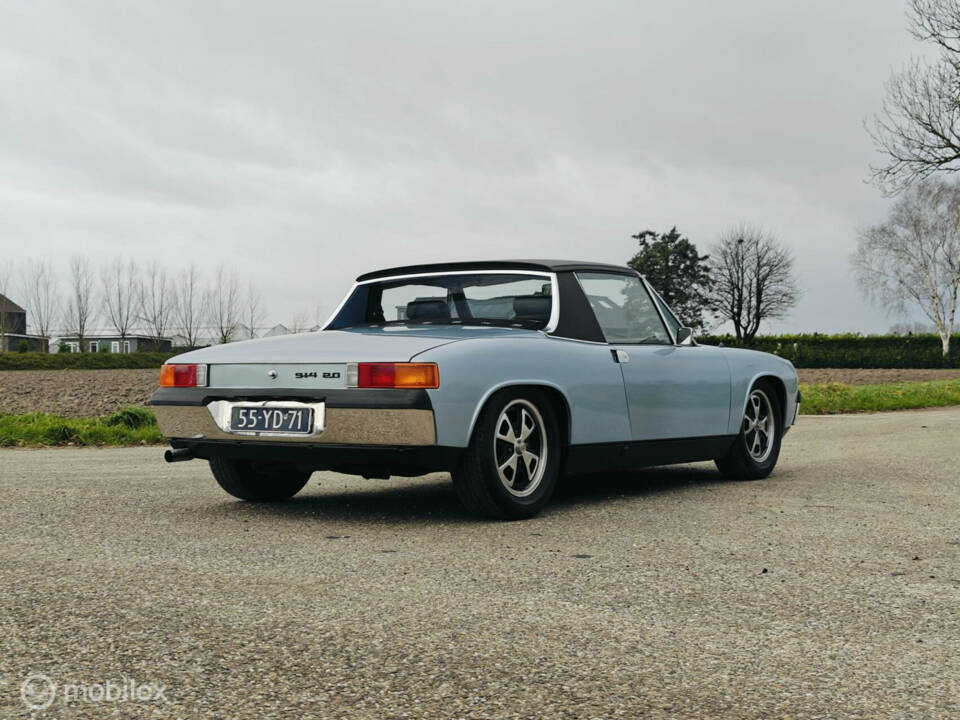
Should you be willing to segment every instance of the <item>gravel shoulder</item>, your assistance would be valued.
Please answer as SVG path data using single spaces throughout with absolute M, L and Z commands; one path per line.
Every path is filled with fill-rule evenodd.
M 0 413 L 16 414 L 39 411 L 70 417 L 86 417 L 110 414 L 119 408 L 130 405 L 144 405 L 158 385 L 159 370 L 48 370 L 44 371 L 0 371 Z M 816 383 L 837 382 L 849 384 L 868 384 L 894 382 L 908 382 L 960 378 L 960 369 L 802 369 L 798 371 L 801 383 Z
M 49 717 L 385 718 L 944 718 L 960 718 L 960 612 L 960 452 L 960 408 L 859 416 L 804 418 L 786 437 L 778 470 L 765 482 L 724 482 L 707 463 L 593 478 L 569 484 L 548 513 L 526 522 L 489 523 L 463 515 L 445 476 L 374 481 L 319 473 L 293 501 L 260 507 L 235 501 L 218 489 L 202 462 L 163 465 L 159 449 L 0 450 L 0 718 L 28 718 L 18 692 L 27 674 L 41 671 L 60 684 L 128 678 L 165 685 L 166 703 L 137 706 L 58 705 Z

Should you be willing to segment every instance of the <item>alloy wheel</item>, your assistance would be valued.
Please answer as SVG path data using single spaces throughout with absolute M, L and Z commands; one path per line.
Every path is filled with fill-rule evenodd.
M 526 399 L 514 399 L 502 410 L 495 425 L 494 444 L 494 457 L 498 476 L 504 488 L 514 496 L 525 497 L 536 491 L 542 481 L 547 465 L 548 444 L 545 423 L 538 409 Z
M 758 463 L 764 463 L 773 451 L 776 429 L 773 407 L 767 394 L 762 389 L 753 389 L 748 399 L 743 422 L 743 435 L 747 450 L 751 458 Z

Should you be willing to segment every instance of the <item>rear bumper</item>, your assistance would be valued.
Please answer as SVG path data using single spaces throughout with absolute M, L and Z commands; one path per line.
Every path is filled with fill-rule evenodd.
M 434 414 L 426 393 L 421 391 L 375 391 L 231 390 L 198 388 L 157 390 L 150 402 L 160 429 L 173 448 L 190 450 L 197 458 L 226 457 L 243 460 L 290 463 L 309 470 L 331 470 L 374 477 L 394 475 L 420 475 L 435 471 L 448 471 L 456 467 L 463 453 L 463 448 L 437 446 Z M 227 432 L 219 426 L 208 405 L 217 400 L 243 401 L 264 399 L 324 403 L 324 429 L 319 434 L 306 436 L 248 436 Z
M 424 409 L 390 409 L 326 408 L 325 430 L 319 435 L 281 438 L 241 436 L 221 430 L 207 406 L 154 405 L 153 409 L 160 429 L 165 437 L 171 439 L 216 440 L 232 441 L 243 444 L 260 444 L 267 442 L 272 444 L 317 445 L 337 444 L 341 445 L 432 446 L 437 444 L 433 411 Z
M 169 439 L 233 441 L 244 444 L 360 445 L 365 446 L 431 446 L 437 444 L 434 415 L 427 392 L 420 390 L 359 390 L 163 388 L 156 391 L 150 401 L 162 433 Z M 281 400 L 325 404 L 325 426 L 323 432 L 317 435 L 295 437 L 243 436 L 227 432 L 219 426 L 209 408 L 209 404 L 218 400 L 233 401 Z

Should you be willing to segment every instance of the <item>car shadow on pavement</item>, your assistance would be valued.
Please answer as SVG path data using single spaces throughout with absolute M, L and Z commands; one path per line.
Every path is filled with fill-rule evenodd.
M 681 465 L 644 468 L 626 472 L 610 472 L 564 478 L 559 485 L 550 506 L 558 508 L 605 502 L 615 498 L 638 498 L 698 489 L 728 483 L 712 465 Z
M 277 503 L 261 504 L 229 501 L 206 508 L 207 515 L 225 517 L 238 515 L 259 517 L 330 520 L 413 523 L 429 521 L 455 523 L 477 521 L 459 504 L 449 479 L 432 477 L 409 481 L 381 480 L 367 480 L 368 488 L 353 490 L 311 492 L 317 486 L 313 483 L 308 484 L 301 493 L 289 500 Z
M 202 511 L 206 517 L 260 517 L 302 519 L 414 523 L 422 522 L 471 523 L 487 521 L 466 512 L 458 502 L 449 479 L 443 476 L 406 480 L 368 480 L 369 487 L 336 491 L 311 492 L 311 483 L 299 495 L 287 501 L 267 504 L 254 504 L 235 501 L 228 501 L 207 507 Z M 620 498 L 637 498 L 692 490 L 726 482 L 713 467 L 681 466 L 648 468 L 635 471 L 599 474 L 566 478 L 562 480 L 552 501 L 545 511 L 571 509 L 581 505 L 597 504 Z

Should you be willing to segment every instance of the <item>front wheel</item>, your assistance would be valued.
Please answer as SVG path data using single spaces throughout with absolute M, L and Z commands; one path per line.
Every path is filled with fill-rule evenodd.
M 469 446 L 459 466 L 452 474 L 454 487 L 461 502 L 469 511 L 491 517 L 517 519 L 530 517 L 538 513 L 549 501 L 557 483 L 561 458 L 560 431 L 553 407 L 545 393 L 535 389 L 508 389 L 496 393 L 486 404 L 480 414 Z
M 724 456 L 715 460 L 717 467 L 725 477 L 733 479 L 761 479 L 770 475 L 778 459 L 783 431 L 783 415 L 776 391 L 770 382 L 761 380 L 752 387 L 748 396 L 740 431 L 732 446 Z
M 294 465 L 279 463 L 263 463 L 218 457 L 214 457 L 209 460 L 210 468 L 218 484 L 228 493 L 239 499 L 256 502 L 274 502 L 288 499 L 293 496 L 305 486 L 311 476 L 311 472 L 297 471 Z

